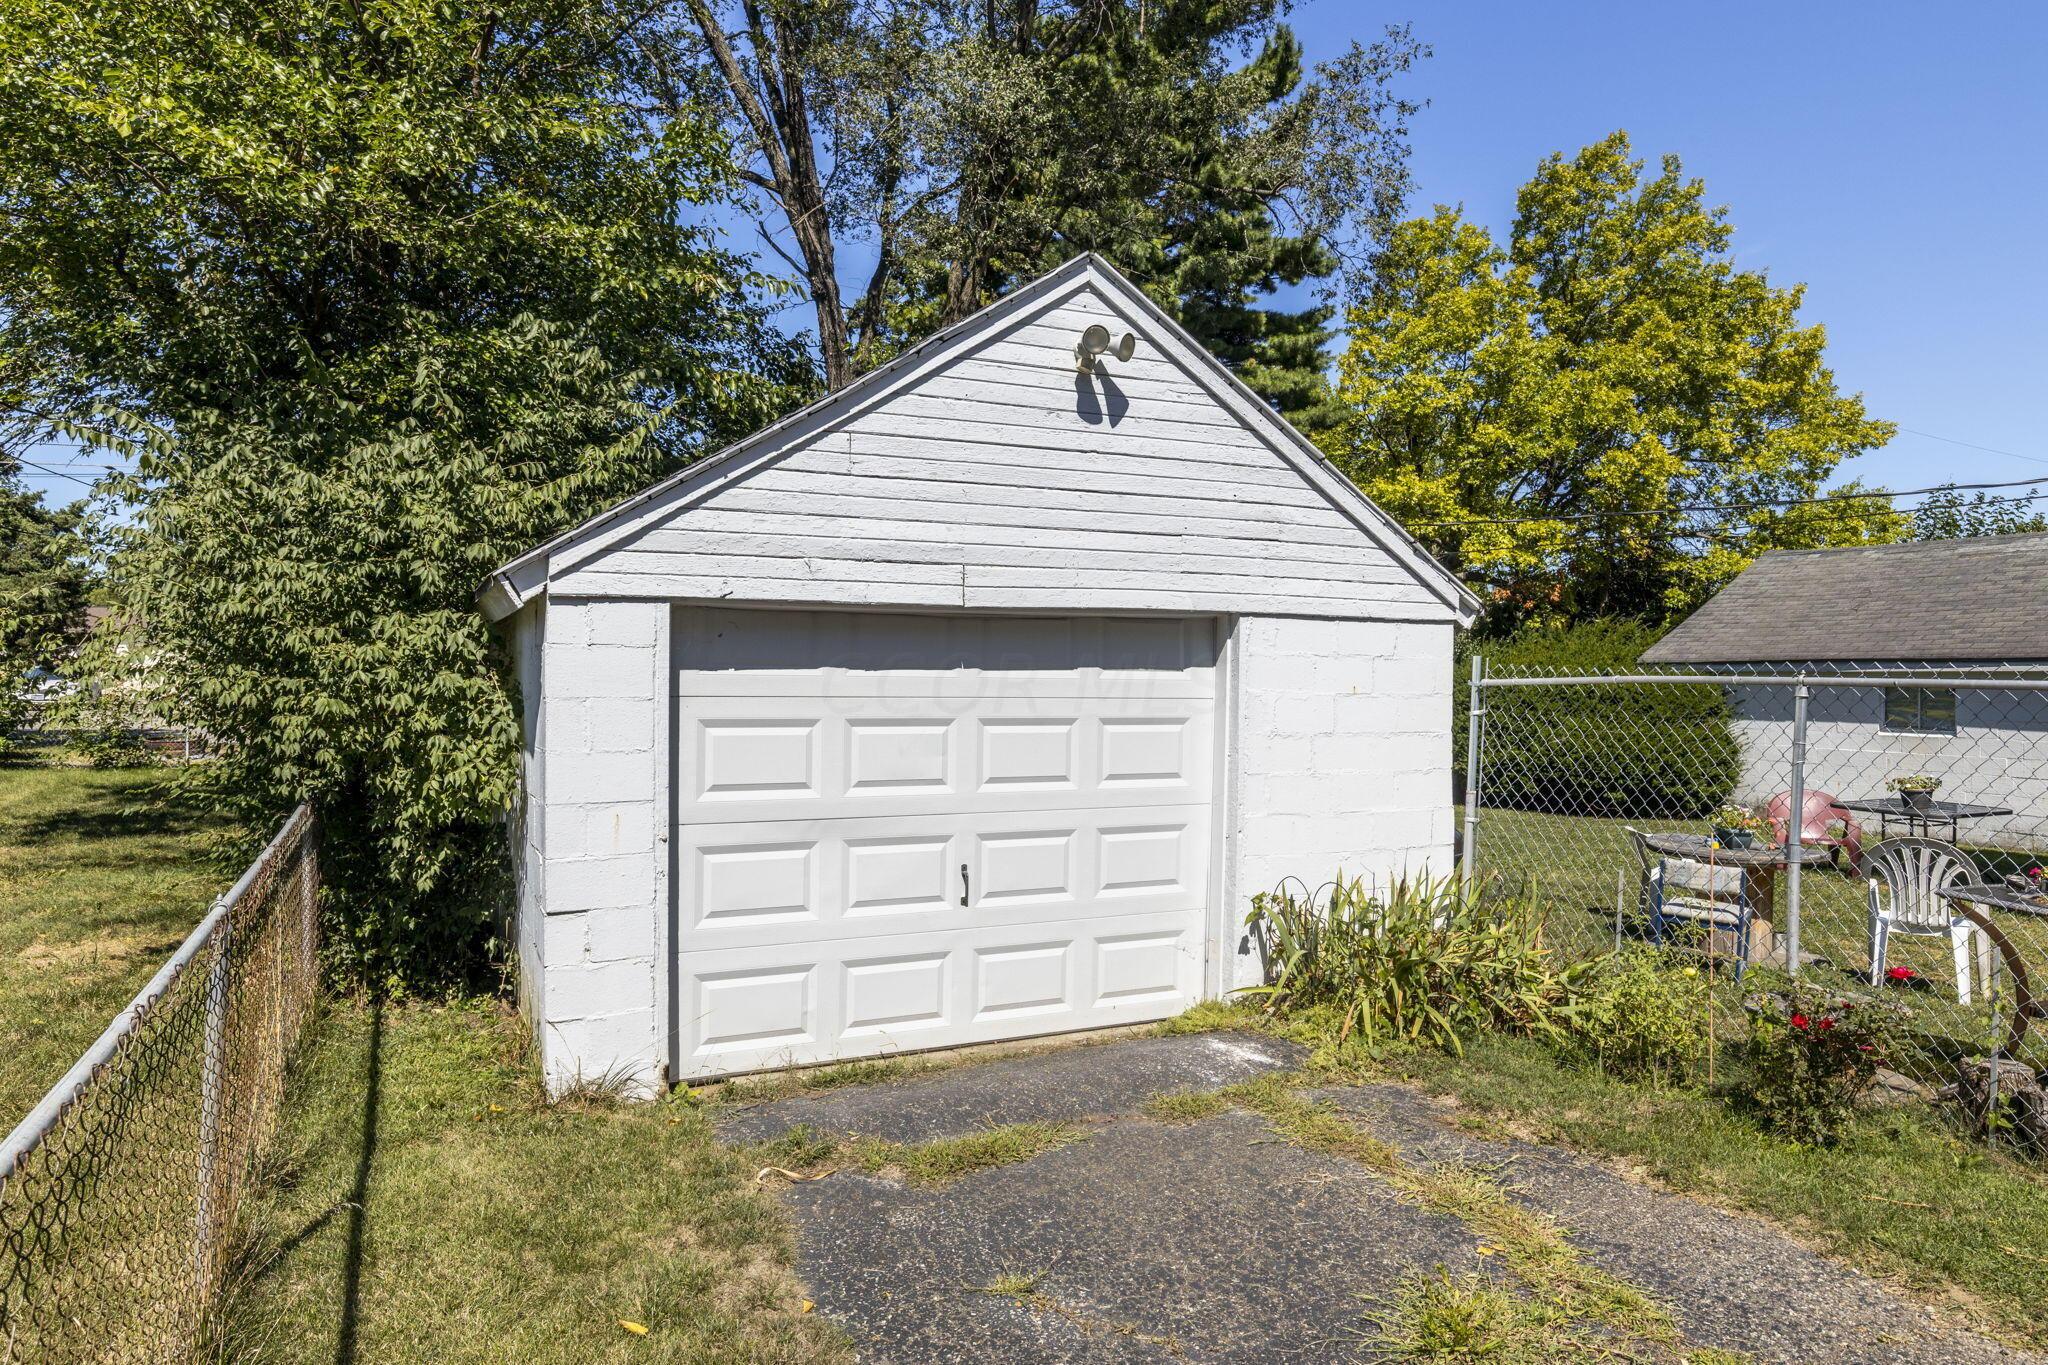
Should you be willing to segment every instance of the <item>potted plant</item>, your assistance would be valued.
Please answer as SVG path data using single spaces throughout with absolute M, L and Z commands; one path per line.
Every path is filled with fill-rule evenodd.
M 1900 796 L 1907 807 L 1916 811 L 1924 812 L 1932 810 L 1934 803 L 1934 796 L 1943 784 L 1941 778 L 1920 774 L 1905 774 L 1888 779 L 1887 790 Z
M 1771 823 L 1764 817 L 1744 807 L 1733 805 L 1724 805 L 1716 811 L 1713 820 L 1713 839 L 1720 847 L 1732 849 L 1747 849 L 1756 846 L 1760 840 L 1768 844 L 1774 831 Z
M 2007 888 L 2021 896 L 2040 904 L 2048 905 L 2048 870 L 2038 863 L 2031 863 L 2020 872 L 2007 875 L 2005 881 Z

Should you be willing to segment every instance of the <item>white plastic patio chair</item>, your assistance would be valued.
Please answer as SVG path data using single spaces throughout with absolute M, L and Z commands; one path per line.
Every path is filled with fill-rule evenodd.
M 1990 944 L 1971 921 L 1956 911 L 1939 893 L 1950 885 L 1979 879 L 1978 869 L 1965 852 L 1945 842 L 1924 837 L 1903 837 L 1887 840 L 1864 852 L 1864 869 L 1869 877 L 1868 892 L 1871 981 L 1874 986 L 1884 981 L 1889 939 L 1895 933 L 1926 937 L 1946 936 L 1951 940 L 1959 1004 L 1972 1003 L 1971 945 L 1976 938 L 1978 969 L 1988 985 L 1993 967 Z

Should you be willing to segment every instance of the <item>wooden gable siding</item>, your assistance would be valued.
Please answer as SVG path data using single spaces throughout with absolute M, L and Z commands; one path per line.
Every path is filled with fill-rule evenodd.
M 557 566 L 550 591 L 573 595 L 855 605 L 1062 610 L 1130 609 L 1449 621 L 1454 610 L 1184 371 L 1147 342 L 1143 322 L 1126 320 L 1093 290 L 1069 298 L 917 379 L 910 386 L 578 563 Z M 1077 374 L 1071 350 L 1082 329 L 1095 321 L 1140 333 L 1139 353 L 1129 362 L 1106 361 L 1094 379 Z

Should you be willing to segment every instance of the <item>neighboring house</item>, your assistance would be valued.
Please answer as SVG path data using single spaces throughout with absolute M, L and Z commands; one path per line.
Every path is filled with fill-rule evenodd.
M 511 638 L 524 704 L 523 798 L 515 819 L 520 987 L 551 1085 L 604 1075 L 638 1084 L 1156 1020 L 1257 979 L 1261 969 L 1242 928 L 1249 897 L 1291 874 L 1317 884 L 1341 868 L 1375 877 L 1451 865 L 1450 726 L 1452 635 L 1478 602 L 1267 407 L 1110 266 L 1085 255 L 844 389 L 502 567 L 479 596 Z M 1105 327 L 1102 358 L 1077 364 L 1077 342 Z
M 1849 800 L 1884 796 L 1887 778 L 1913 772 L 1943 778 L 1942 799 L 2011 808 L 2017 813 L 1964 826 L 1958 837 L 2022 845 L 2048 836 L 2048 693 L 2012 687 L 1980 689 L 1942 685 L 1942 678 L 2048 677 L 2048 533 L 1766 554 L 1643 655 L 1644 664 L 1684 666 L 1706 672 L 1896 676 L 1880 687 L 1813 686 L 1810 705 L 1806 786 Z M 1757 803 L 1788 789 L 1792 688 L 1730 686 L 1746 766 L 1735 799 Z

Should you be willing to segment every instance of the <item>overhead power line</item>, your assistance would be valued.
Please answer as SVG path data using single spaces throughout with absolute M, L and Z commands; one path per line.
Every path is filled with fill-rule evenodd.
M 2020 453 L 1961 440 L 1902 426 L 1897 429 L 1909 434 L 1965 448 L 2035 463 L 2048 465 L 2048 458 Z
M 1602 521 L 1631 517 L 1668 517 L 1701 513 L 1724 514 L 1864 500 L 1883 500 L 1940 493 L 1978 491 L 2041 485 L 2043 478 L 2008 481 L 1941 485 L 1905 490 L 1856 490 L 1825 495 L 1719 504 L 1688 504 L 1656 509 L 1617 509 L 1613 511 L 1564 513 L 1504 518 L 1469 518 L 1408 522 L 1408 527 L 1511 526 L 1548 523 Z M 2014 498 L 2010 501 L 2030 501 L 2026 498 Z
M 89 488 L 94 487 L 95 481 L 57 468 L 17 457 L 17 463 L 25 468 L 34 469 L 47 476 L 69 480 Z

